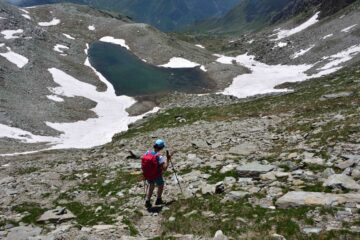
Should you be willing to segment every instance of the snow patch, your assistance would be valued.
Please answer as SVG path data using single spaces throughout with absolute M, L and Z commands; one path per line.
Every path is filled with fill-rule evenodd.
M 14 64 L 19 68 L 21 68 L 25 66 L 28 62 L 29 60 L 25 57 L 19 54 L 12 51 L 10 50 L 12 49 L 8 48 L 8 52 L 4 53 L 0 53 L 0 57 L 1 56 L 5 58 L 9 61 Z
M 321 72 L 311 75 L 304 73 L 314 67 L 317 63 L 310 65 L 302 64 L 304 65 L 269 65 L 256 61 L 254 56 L 246 54 L 235 57 L 231 57 L 219 55 L 215 55 L 219 57 L 216 61 L 225 64 L 232 64 L 235 62 L 249 68 L 252 72 L 249 74 L 245 74 L 235 77 L 232 84 L 221 93 L 227 95 L 232 95 L 241 98 L 262 94 L 287 91 L 287 89 L 276 89 L 273 87 L 286 82 L 296 82 L 319 77 L 333 73 L 342 68 L 340 64 L 351 60 L 354 56 L 360 52 L 360 44 L 351 47 L 343 51 L 326 58 L 331 61 L 321 68 L 317 69 Z
M 329 70 L 341 64 L 350 60 L 357 54 L 360 52 L 360 43 L 359 45 L 355 45 L 343 51 L 331 56 L 323 58 L 332 61 L 328 63 L 324 66 L 318 69 L 319 70 Z
M 23 17 L 29 20 L 31 20 L 31 19 L 30 15 L 26 14 L 21 14 Z
M 49 22 L 39 22 L 38 25 L 41 26 L 46 27 L 50 26 L 54 26 L 60 24 L 61 20 L 60 22 L 60 19 L 54 18 Z
M 100 39 L 100 41 L 105 42 L 116 44 L 126 48 L 126 49 L 130 50 L 130 47 L 127 45 L 125 40 L 123 39 L 116 39 L 113 37 L 109 36 L 105 36 Z
M 75 38 L 68 34 L 63 33 L 64 36 L 69 39 L 74 40 L 75 40 Z
M 204 71 L 206 71 L 205 67 L 197 63 L 189 61 L 189 60 L 182 58 L 178 57 L 174 57 L 170 59 L 168 63 L 161 65 L 159 65 L 159 67 L 172 68 L 192 68 L 196 67 L 201 66 L 200 69 Z
M 28 11 L 25 9 L 19 8 L 19 10 L 26 14 L 30 14 L 29 11 Z
M 30 132 L 17 128 L 8 126 L 3 124 L 0 124 L 0 138 L 9 138 L 19 140 L 22 142 L 27 143 L 33 143 L 52 142 L 56 142 L 57 139 L 53 137 L 45 136 L 35 135 Z
M 247 43 L 251 44 L 256 40 L 252 39 L 247 42 Z
M 313 48 L 315 47 L 315 45 L 311 45 L 309 48 L 300 50 L 300 51 L 294 53 L 291 57 L 293 59 L 295 59 L 305 54 Z
M 4 35 L 5 40 L 6 39 L 15 39 L 20 37 L 18 36 L 14 36 L 14 35 L 23 33 L 23 30 L 21 29 L 17 29 L 19 30 L 5 30 L 1 31 L 1 34 Z
M 355 24 L 353 25 L 341 30 L 341 32 L 345 32 L 346 33 L 350 32 L 353 28 L 357 26 L 357 24 Z
M 90 31 L 95 31 L 95 26 L 93 25 L 89 25 L 88 28 Z
M 286 47 L 288 44 L 287 42 L 279 42 L 276 46 L 280 48 Z
M 292 29 L 288 30 L 281 30 L 277 29 L 276 32 L 277 30 L 276 36 L 277 34 L 277 39 L 275 39 L 275 41 L 291 36 L 302 31 L 315 24 L 319 21 L 318 19 L 320 12 L 318 12 L 308 20 L 302 24 Z
M 327 35 L 321 38 L 324 40 L 333 36 L 333 34 L 328 34 L 330 35 Z
M 205 47 L 204 46 L 200 44 L 198 44 L 194 45 L 200 48 L 205 49 Z
M 64 102 L 64 99 L 56 95 L 47 95 L 47 98 L 50 100 L 57 102 Z
M 69 49 L 69 47 L 65 46 L 66 45 L 56 44 L 53 49 L 55 49 L 53 50 L 60 53 L 64 53 L 62 49 Z

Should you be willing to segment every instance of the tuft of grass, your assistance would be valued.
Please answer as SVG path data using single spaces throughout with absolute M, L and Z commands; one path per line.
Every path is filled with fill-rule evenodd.
M 41 208 L 39 204 L 37 203 L 26 202 L 15 206 L 11 209 L 19 213 L 27 213 L 26 216 L 23 217 L 21 221 L 28 224 L 32 223 L 32 224 L 36 223 L 37 219 L 48 209 Z
M 139 232 L 135 226 L 128 218 L 124 218 L 122 222 L 122 223 L 126 224 L 129 228 L 130 234 L 131 236 L 135 236 L 139 235 Z
M 33 167 L 28 167 L 26 168 L 21 168 L 17 170 L 17 174 L 19 175 L 23 175 L 28 174 L 39 171 L 40 169 L 41 168 Z

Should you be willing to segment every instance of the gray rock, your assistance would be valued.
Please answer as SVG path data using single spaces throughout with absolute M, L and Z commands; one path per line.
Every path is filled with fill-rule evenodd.
M 350 177 L 346 175 L 342 174 L 333 174 L 335 175 L 331 175 L 323 184 L 323 186 L 327 186 L 335 188 L 338 187 L 353 190 L 358 190 L 360 189 L 360 185 L 354 180 Z
M 311 192 L 295 191 L 293 192 L 289 192 L 280 198 L 276 201 L 276 205 L 280 208 L 298 207 L 303 206 L 335 206 L 340 204 L 351 203 L 360 203 L 360 193 L 336 194 L 316 192 Z
M 62 222 L 70 220 L 75 218 L 76 216 L 71 212 L 65 208 L 58 208 L 44 212 L 37 221 L 38 222 L 40 223 L 48 221 L 53 222 Z
M 224 233 L 220 230 L 218 230 L 215 234 L 214 238 L 212 239 L 215 240 L 228 240 L 228 237 L 224 235 Z
M 18 227 L 17 227 L 10 229 L 8 234 L 6 238 L 3 239 L 6 240 L 26 240 L 30 238 L 30 237 L 34 237 L 40 235 L 42 229 L 38 227 L 26 226 L 20 226 Z
M 313 228 L 305 228 L 301 230 L 306 234 L 318 234 L 323 230 L 320 228 L 316 228 L 317 227 Z
M 335 171 L 331 168 L 326 168 L 321 174 L 321 175 L 323 178 L 327 178 L 335 174 Z
M 223 173 L 221 174 L 229 172 L 235 169 L 236 167 L 236 165 L 232 164 L 228 164 L 230 165 L 223 166 L 220 171 L 220 173 Z
M 139 151 L 133 150 L 129 150 L 129 156 L 126 157 L 129 159 L 140 159 L 143 153 Z
M 253 153 L 259 150 L 259 147 L 255 144 L 249 142 L 245 142 L 245 143 L 240 144 L 231 148 L 230 147 L 229 153 L 233 154 L 244 155 L 248 155 Z
M 193 147 L 197 149 L 200 148 L 208 148 L 209 146 L 207 142 L 203 140 L 193 140 L 191 143 Z
M 257 177 L 261 174 L 266 173 L 274 169 L 276 167 L 272 165 L 263 165 L 257 162 L 253 162 L 237 167 L 237 169 L 236 170 L 240 177 Z
M 321 96 L 320 100 L 323 101 L 329 99 L 334 99 L 339 98 L 352 96 L 351 95 L 354 93 L 350 92 L 341 92 L 337 93 L 329 94 Z
M 340 168 L 341 169 L 345 169 L 351 167 L 353 167 L 354 166 L 356 162 L 353 160 L 345 160 L 347 161 L 343 161 L 337 164 L 336 167 Z
M 303 162 L 310 164 L 312 164 L 323 165 L 324 163 L 324 159 L 318 158 L 320 157 L 315 157 L 313 153 L 305 152 L 303 154 L 304 157 Z
M 228 193 L 227 193 L 222 201 L 222 202 L 233 201 L 237 201 L 243 198 L 248 195 L 249 195 L 249 193 L 244 191 L 232 191 Z

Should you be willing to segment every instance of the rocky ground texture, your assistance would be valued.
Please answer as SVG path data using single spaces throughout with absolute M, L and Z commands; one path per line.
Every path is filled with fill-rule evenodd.
M 0 237 L 4 239 L 276 239 L 358 239 L 360 235 L 360 133 L 359 128 L 360 110 L 359 106 L 360 68 L 355 65 L 331 76 L 295 84 L 286 84 L 293 92 L 283 95 L 265 97 L 228 105 L 164 109 L 131 127 L 129 131 L 115 136 L 112 142 L 104 146 L 86 150 L 73 150 L 53 151 L 21 156 L 0 158 L 0 200 Z M 167 141 L 169 151 L 176 150 L 173 161 L 182 189 L 182 193 L 171 169 L 165 174 L 166 188 L 164 195 L 167 204 L 146 210 L 144 206 L 144 185 L 141 180 L 140 157 L 156 138 L 163 138 Z

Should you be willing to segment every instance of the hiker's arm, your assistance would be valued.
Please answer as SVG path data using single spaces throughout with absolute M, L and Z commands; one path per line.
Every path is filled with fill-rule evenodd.
M 169 164 L 169 160 L 167 157 L 166 161 L 162 164 L 162 170 L 165 171 L 168 169 Z

